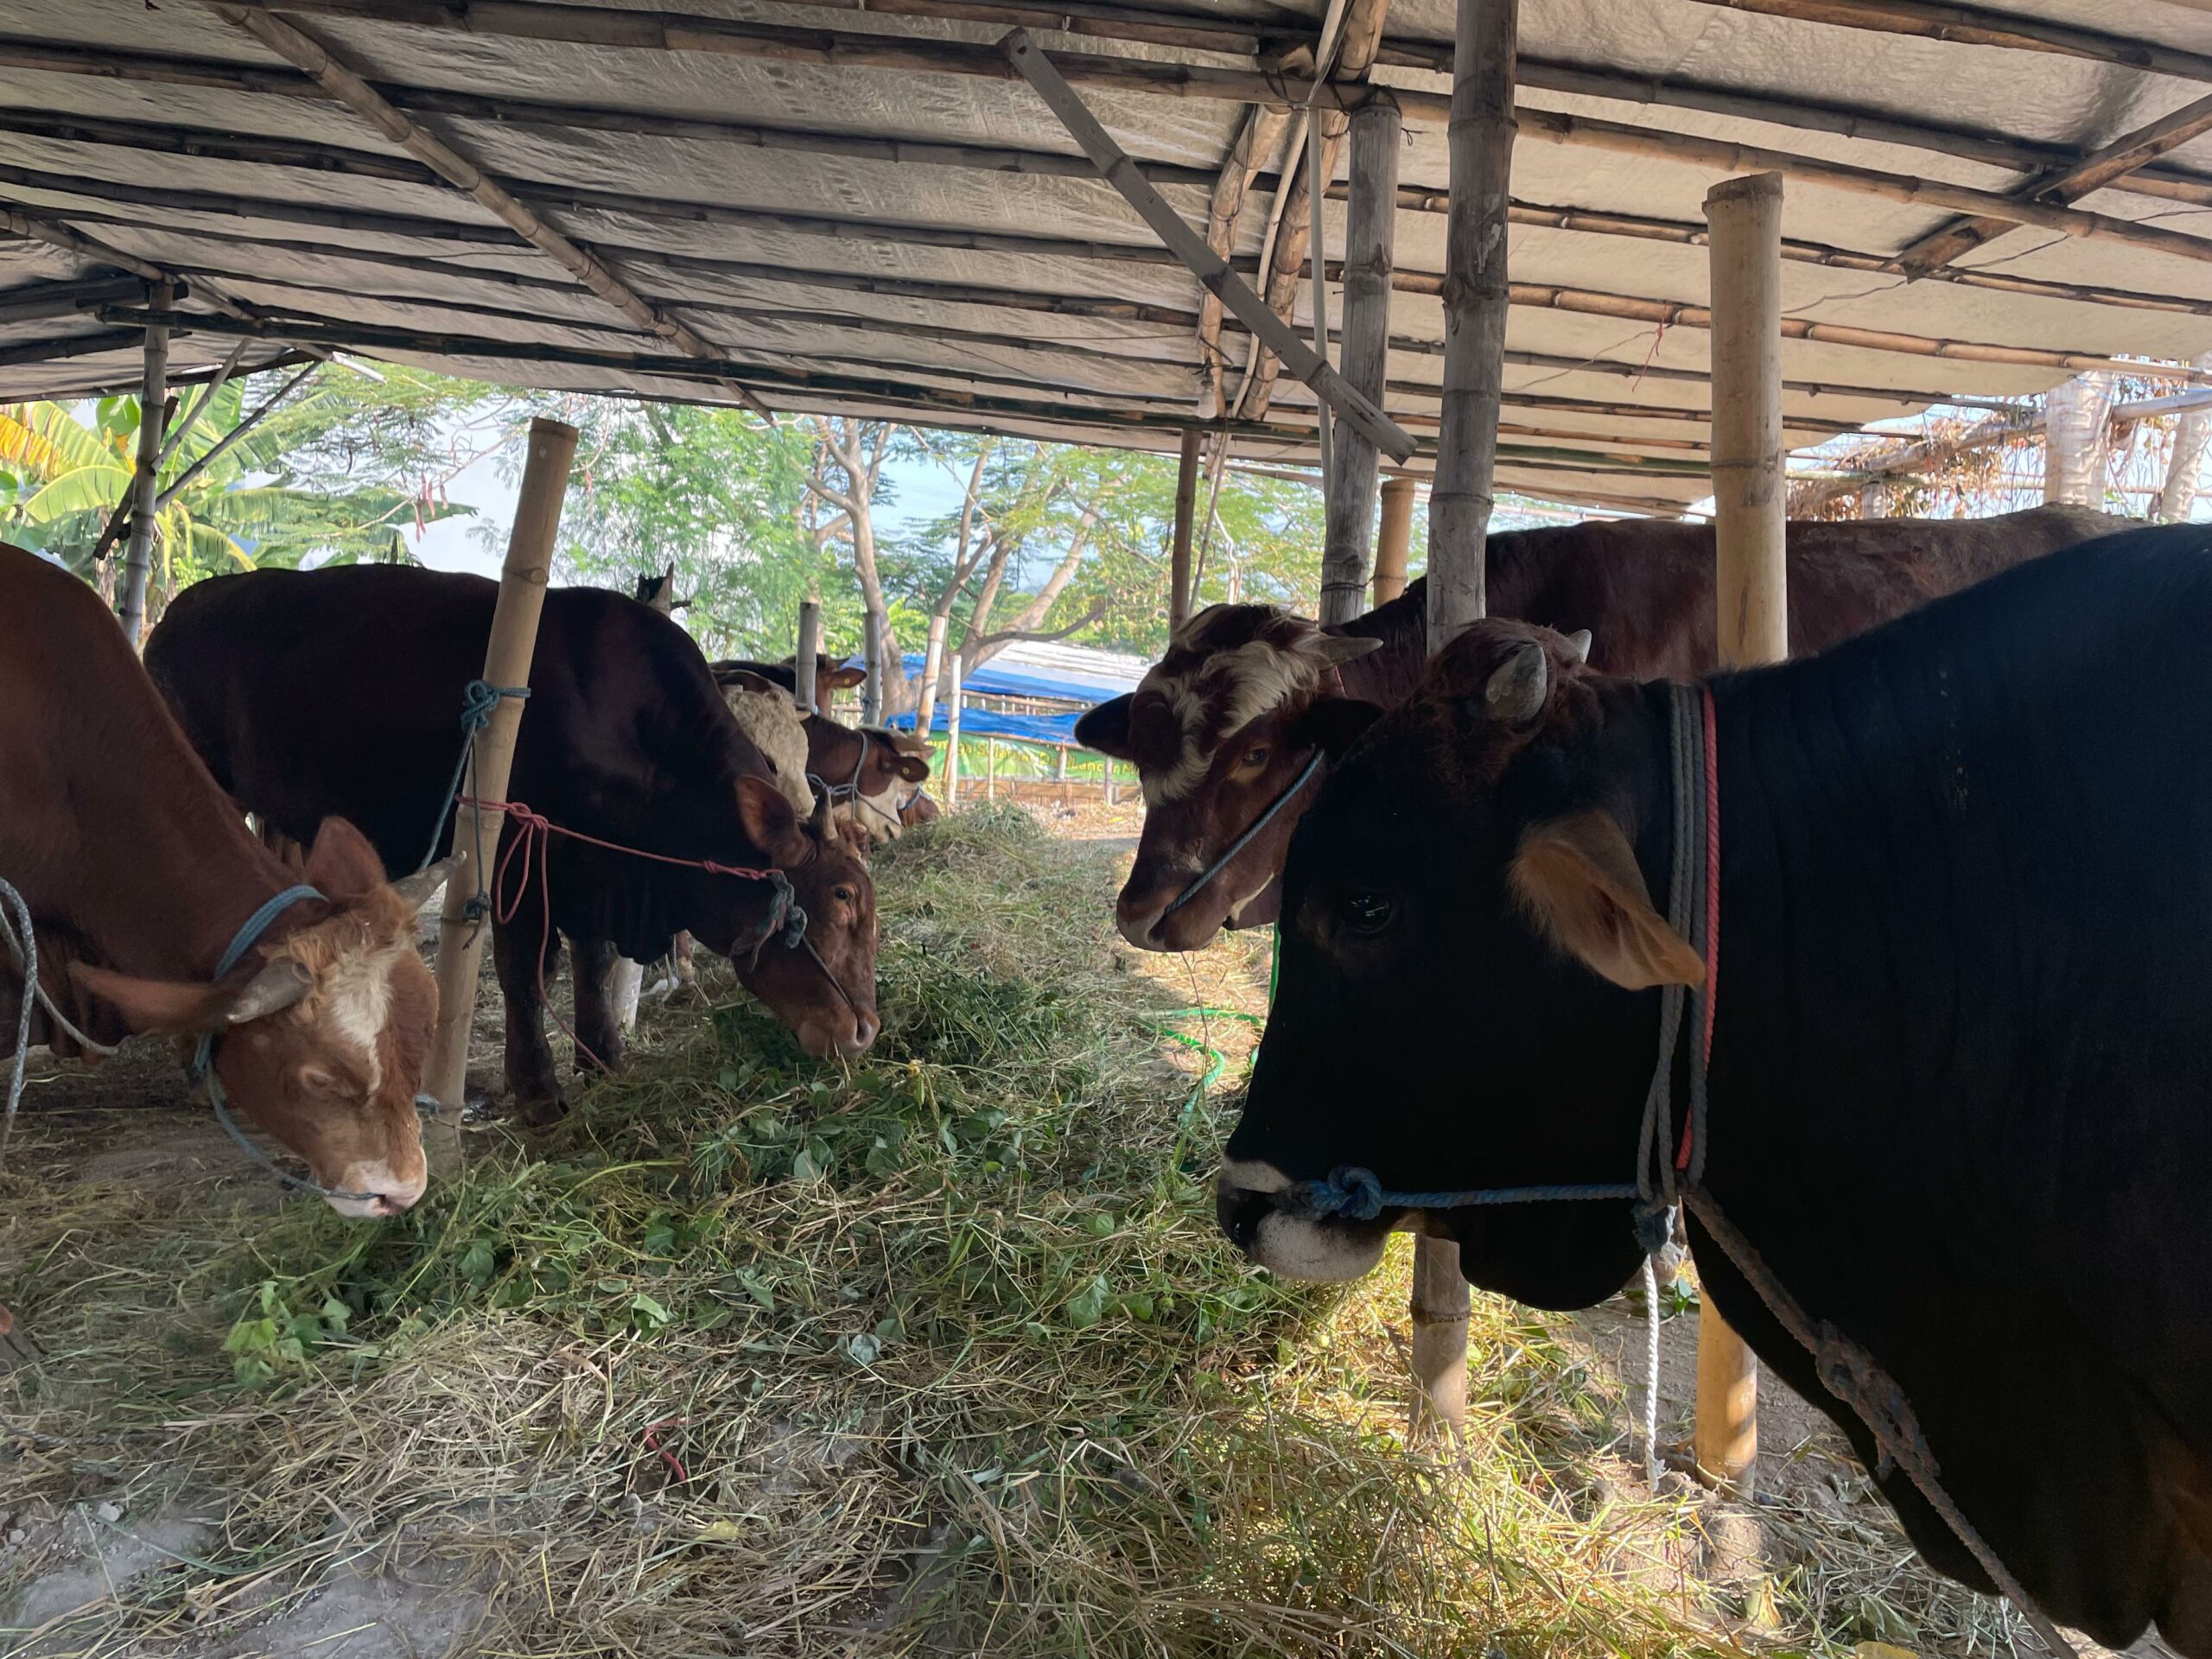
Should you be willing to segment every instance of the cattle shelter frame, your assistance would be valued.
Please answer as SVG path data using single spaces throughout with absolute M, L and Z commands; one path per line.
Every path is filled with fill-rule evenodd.
M 1181 455 L 1184 501 L 1224 463 L 1321 470 L 1359 495 L 1331 493 L 1330 591 L 1402 582 L 1413 487 L 1433 485 L 1431 574 L 1447 627 L 1481 613 L 1480 527 L 1498 490 L 1627 512 L 1680 513 L 1737 466 L 1787 477 L 1789 449 L 1944 404 L 2010 412 L 2078 372 L 2118 366 L 2181 393 L 2211 381 L 2212 245 L 2186 214 L 2212 201 L 2212 14 L 2169 6 L 2113 14 L 2094 0 L 1966 7 L 1916 0 L 779 0 L 667 7 L 499 0 L 0 0 L 0 397 L 58 397 L 188 384 L 346 353 L 556 390 L 899 420 L 1040 440 L 1122 444 Z M 1757 458 L 1726 450 L 1738 379 L 1721 361 L 1743 321 L 1703 210 L 1712 185 L 1743 173 L 1777 175 L 1758 395 L 1770 443 Z M 1723 553 L 1723 606 L 1758 588 L 1779 553 Z M 1381 470 L 1387 557 L 1374 569 L 1370 482 Z M 130 560 L 151 526 L 140 488 Z

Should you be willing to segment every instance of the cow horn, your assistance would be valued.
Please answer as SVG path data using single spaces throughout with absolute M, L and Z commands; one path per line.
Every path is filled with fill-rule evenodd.
M 1324 660 L 1334 665 L 1339 665 L 1357 659 L 1382 648 L 1384 642 L 1381 638 L 1338 635 L 1324 633 L 1316 641 L 1317 649 Z
M 233 1027 L 282 1011 L 301 1001 L 313 987 L 313 976 L 303 964 L 289 957 L 278 957 L 264 964 L 224 1014 L 226 1023 Z
M 1586 664 L 1588 662 L 1593 636 L 1589 629 L 1578 629 L 1565 636 L 1567 642 L 1580 660 Z
M 830 841 L 833 834 L 833 806 L 829 794 L 826 790 L 817 791 L 815 807 L 811 821 L 811 830 L 816 838 L 825 842 Z
M 392 892 L 411 909 L 417 909 L 429 899 L 453 874 L 467 861 L 468 854 L 462 852 L 450 855 L 391 883 Z
M 1516 645 L 1488 680 L 1484 697 L 1488 717 L 1514 725 L 1526 724 L 1541 714 L 1548 696 L 1548 663 L 1542 645 L 1530 640 Z

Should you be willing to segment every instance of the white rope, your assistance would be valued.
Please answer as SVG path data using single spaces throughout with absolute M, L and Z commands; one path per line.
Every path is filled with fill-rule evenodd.
M 27 906 L 19 892 L 3 880 L 0 880 L 0 894 L 3 894 L 16 913 L 26 944 L 17 948 L 14 929 L 10 925 L 4 912 L 0 912 L 0 931 L 7 931 L 13 954 L 21 966 L 28 951 L 27 988 L 20 999 L 13 1067 L 6 1097 L 4 1122 L 0 1122 L 0 1156 L 4 1156 L 25 1082 L 33 990 L 36 984 L 35 936 Z
M 1647 1255 L 1643 1261 L 1643 1275 L 1646 1302 L 1647 1328 L 1647 1390 L 1643 1406 L 1645 1465 L 1648 1487 L 1655 1497 L 1660 1490 L 1661 1465 L 1657 1440 L 1660 1374 L 1660 1323 L 1659 1295 L 1653 1256 Z

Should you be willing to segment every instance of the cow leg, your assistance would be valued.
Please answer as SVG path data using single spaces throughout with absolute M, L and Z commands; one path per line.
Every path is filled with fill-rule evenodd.
M 609 983 L 608 998 L 613 1016 L 620 1029 L 626 1033 L 634 1029 L 643 987 L 644 968 L 642 963 L 624 957 L 615 961 Z
M 579 1075 L 588 1077 L 601 1070 L 620 1071 L 623 1064 L 623 1036 L 609 993 L 620 957 L 611 941 L 570 938 L 569 942 L 575 1017 L 575 1032 L 581 1048 L 574 1061 Z
M 686 931 L 677 933 L 672 942 L 671 954 L 671 970 L 679 984 L 689 985 L 696 983 L 696 972 L 693 958 L 693 938 Z
M 541 977 L 549 981 L 557 964 L 560 938 L 524 906 L 525 914 L 508 924 L 494 924 L 493 957 L 505 1005 L 505 1072 L 518 1116 L 533 1126 L 543 1127 L 557 1122 L 567 1108 L 561 1096 L 553 1052 L 546 1038 Z

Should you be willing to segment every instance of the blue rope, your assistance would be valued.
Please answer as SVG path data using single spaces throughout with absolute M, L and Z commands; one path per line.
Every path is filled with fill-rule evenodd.
M 190 1084 L 206 1083 L 210 1103 L 219 1125 L 246 1154 L 283 1185 L 325 1198 L 370 1203 L 378 1195 L 332 1189 L 285 1172 L 247 1137 L 228 1113 L 224 1093 L 212 1065 L 215 1033 L 208 1033 L 200 1036 L 187 1074 Z M 219 961 L 213 977 L 219 982 L 235 969 L 280 913 L 296 903 L 324 899 L 325 896 L 310 885 L 295 885 L 274 895 L 256 910 L 239 928 Z
M 1299 1183 L 1286 1194 L 1281 1206 L 1317 1219 L 1335 1218 L 1370 1222 L 1390 1208 L 1432 1210 L 1546 1201 L 1576 1202 L 1637 1198 L 1639 1195 L 1635 1183 L 1573 1184 L 1437 1192 L 1402 1192 L 1383 1188 L 1372 1171 L 1356 1166 L 1339 1166 L 1326 1178 Z
M 446 828 L 473 757 L 474 739 L 486 727 L 500 699 L 527 700 L 531 694 L 529 686 L 499 687 L 480 678 L 470 681 L 465 688 L 461 720 L 464 738 L 449 785 L 440 810 L 428 849 L 417 868 L 425 868 L 436 859 L 446 836 Z M 479 869 L 482 869 L 480 821 Z

